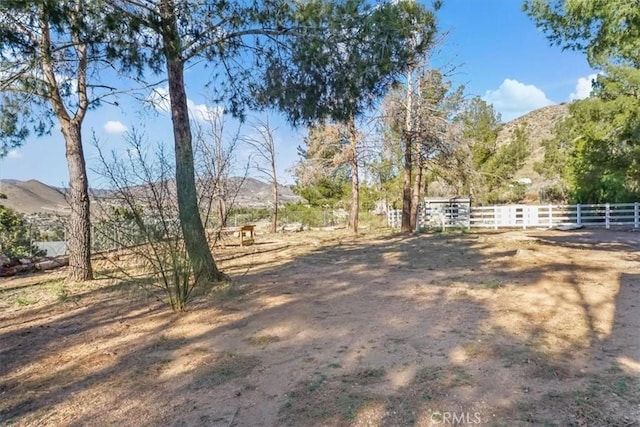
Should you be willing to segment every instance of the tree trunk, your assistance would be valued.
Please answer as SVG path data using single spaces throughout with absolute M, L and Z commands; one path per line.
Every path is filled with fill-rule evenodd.
M 357 234 L 358 230 L 359 200 L 359 189 L 358 162 L 357 147 L 358 139 L 355 123 L 355 119 L 352 115 L 348 123 L 350 143 L 350 157 L 352 181 L 352 196 L 349 223 L 349 230 L 353 233 Z
M 88 192 L 88 181 L 83 151 L 80 125 L 75 122 L 62 123 L 62 132 L 65 139 L 66 153 L 69 175 L 69 188 L 68 199 L 71 209 L 68 238 L 69 266 L 67 274 L 67 280 L 74 281 L 84 281 L 93 279 L 93 274 L 91 262 L 91 234 L 90 211 L 90 200 Z
M 81 126 L 89 105 L 87 94 L 87 46 L 81 42 L 78 34 L 72 31 L 77 57 L 77 110 L 75 116 L 71 118 L 62 98 L 56 76 L 54 62 L 54 55 L 52 51 L 51 32 L 47 15 L 43 4 L 39 4 L 39 22 L 42 39 L 40 45 L 42 57 L 40 62 L 47 86 L 48 98 L 60 124 L 65 141 L 65 149 L 69 175 L 69 188 L 68 199 L 71 209 L 68 238 L 69 266 L 66 280 L 73 281 L 93 280 L 93 273 L 91 263 L 91 238 L 90 205 L 88 190 L 88 181 L 82 143 Z M 81 8 L 79 2 L 76 7 Z
M 226 278 L 217 268 L 207 242 L 199 211 L 195 181 L 193 152 L 186 94 L 184 88 L 183 63 L 178 60 L 168 59 L 167 64 L 170 97 L 175 145 L 176 169 L 176 182 L 179 216 L 181 226 L 188 255 L 193 267 L 196 277 L 208 280 L 219 281 Z
M 422 181 L 424 167 L 421 155 L 417 153 L 416 162 L 416 174 L 414 183 L 413 188 L 411 208 L 411 228 L 413 231 L 417 231 L 420 225 L 418 220 L 420 199 L 421 199 Z
M 404 139 L 404 179 L 403 186 L 401 232 L 405 233 L 409 233 L 413 231 L 411 223 L 412 197 L 411 199 L 412 167 L 413 169 L 412 160 L 413 143 L 412 124 L 412 71 L 410 70 L 407 76 L 407 86 L 406 109 Z
M 196 278 L 205 280 L 218 281 L 227 280 L 226 276 L 217 269 L 207 241 L 199 211 L 195 181 L 193 148 L 187 101 L 184 82 L 184 63 L 180 55 L 181 51 L 181 41 L 177 29 L 177 25 L 173 0 L 163 0 L 160 5 L 162 20 L 162 33 L 167 64 L 167 74 L 169 86 L 170 103 L 175 145 L 176 171 L 176 182 L 179 218 L 187 252 Z
M 278 188 L 278 184 L 276 174 L 275 167 L 276 166 L 272 165 L 273 180 L 272 181 L 273 207 L 271 230 L 272 234 L 277 232 L 278 210 L 279 195 Z

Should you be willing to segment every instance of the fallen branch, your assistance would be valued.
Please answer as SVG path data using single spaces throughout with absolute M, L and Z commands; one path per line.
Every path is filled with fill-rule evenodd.
M 69 258 L 65 256 L 63 257 L 35 261 L 27 263 L 7 266 L 0 266 L 0 277 L 10 277 L 21 273 L 25 273 L 33 271 L 45 271 L 69 265 Z

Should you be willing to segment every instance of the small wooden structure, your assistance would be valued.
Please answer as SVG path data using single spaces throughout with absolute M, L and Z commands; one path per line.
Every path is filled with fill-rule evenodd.
M 246 245 L 255 244 L 255 225 L 248 224 L 240 226 L 232 227 L 226 227 L 219 229 L 214 230 L 210 229 L 206 230 L 207 236 L 209 240 L 213 240 L 217 236 L 221 238 L 226 235 L 230 234 L 234 236 L 239 238 L 239 243 L 241 247 Z M 224 241 L 222 243 L 224 246 Z
M 239 227 L 238 226 L 239 230 L 240 246 L 244 246 L 244 244 L 255 244 L 255 225 L 243 225 Z

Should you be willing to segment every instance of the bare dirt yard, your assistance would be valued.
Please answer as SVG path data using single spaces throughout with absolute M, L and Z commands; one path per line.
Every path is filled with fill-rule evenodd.
M 461 233 L 408 236 L 374 233 L 353 237 L 333 232 L 258 236 L 256 246 L 215 248 L 223 268 L 238 284 L 224 291 L 198 296 L 185 314 L 172 313 L 164 303 L 135 284 L 109 279 L 109 266 L 98 267 L 100 279 L 83 285 L 63 283 L 64 271 L 13 278 L 0 283 L 0 425 L 103 426 L 432 426 L 455 425 L 520 426 L 640 426 L 640 232 L 585 230 L 568 232 L 529 230 L 494 233 Z

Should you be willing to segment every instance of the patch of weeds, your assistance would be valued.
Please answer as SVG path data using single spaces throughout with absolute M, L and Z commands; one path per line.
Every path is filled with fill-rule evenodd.
M 465 289 L 457 289 L 453 295 L 454 299 L 458 299 L 463 300 L 469 299 L 470 296 L 468 291 Z
M 626 378 L 619 378 L 615 383 L 615 387 L 614 387 L 616 395 L 622 395 L 627 391 L 628 387 L 628 379 Z
M 77 296 L 73 296 L 65 285 L 63 277 L 56 279 L 52 279 L 42 283 L 46 285 L 47 289 L 54 294 L 56 298 L 59 303 L 76 302 L 78 298 Z
M 500 355 L 504 362 L 504 367 L 508 368 L 517 365 L 529 363 L 532 357 L 531 350 L 521 345 L 508 345 L 494 344 L 492 347 L 493 354 Z
M 186 345 L 187 345 L 188 341 L 185 337 L 170 337 L 164 334 L 161 334 L 158 339 L 154 344 L 153 348 L 156 350 L 174 350 L 179 349 Z
M 63 285 L 65 279 L 62 277 L 58 277 L 60 278 L 55 278 L 47 279 L 41 282 L 39 282 L 39 285 L 47 287 L 50 289 L 55 289 L 58 287 Z
M 563 364 L 561 359 L 549 357 L 534 349 L 539 346 L 535 340 L 530 340 L 522 344 L 508 345 L 493 344 L 490 349 L 491 353 L 503 359 L 504 363 L 504 367 L 509 368 L 515 365 L 523 366 L 528 377 L 538 378 L 548 380 L 562 380 L 572 377 L 571 369 L 566 364 Z
M 319 390 L 325 382 L 327 378 L 326 375 L 317 372 L 311 382 L 308 383 L 306 388 L 308 392 L 313 392 Z
M 241 390 L 244 391 L 255 391 L 257 388 L 257 386 L 251 383 L 245 382 L 242 383 Z
M 466 355 L 471 358 L 476 358 L 480 357 L 489 358 L 495 356 L 492 346 L 485 342 L 477 341 L 470 341 L 462 344 L 462 348 Z
M 70 295 L 68 290 L 64 287 L 60 287 L 56 292 L 56 296 L 58 300 L 58 302 L 63 303 L 74 301 L 78 298 Z
M 39 301 L 38 300 L 29 296 L 24 295 L 20 296 L 16 299 L 16 304 L 20 307 L 21 307 L 27 306 L 35 304 Z
M 529 367 L 528 371 L 529 375 L 536 378 L 540 378 L 548 380 L 569 378 L 571 374 L 569 369 L 563 366 L 553 364 L 544 359 L 536 358 L 532 358 L 527 361 Z
M 287 400 L 279 412 L 279 425 L 295 426 L 308 425 L 343 425 L 352 424 L 363 410 L 372 405 L 383 404 L 384 399 L 356 389 L 351 385 L 346 386 L 341 383 L 329 381 L 325 375 L 316 372 L 311 381 L 299 383 L 294 390 L 287 393 Z
M 500 281 L 496 279 L 487 279 L 489 280 L 484 280 L 480 282 L 480 284 L 483 288 L 488 289 L 500 289 L 504 287 L 504 284 Z
M 373 396 L 360 393 L 344 393 L 344 392 L 337 395 L 335 402 L 340 414 L 341 418 L 347 421 L 353 421 L 361 410 L 368 405 L 373 403 L 377 400 Z
M 275 343 L 280 341 L 280 337 L 273 335 L 266 334 L 264 335 L 259 335 L 248 338 L 245 341 L 251 345 L 265 347 L 270 344 Z
M 350 383 L 362 385 L 366 385 L 375 383 L 380 381 L 386 374 L 386 370 L 383 368 L 367 368 L 360 371 L 354 372 L 356 373 L 346 374 L 341 377 L 341 381 L 345 383 Z
M 244 377 L 250 373 L 259 363 L 259 359 L 252 356 L 247 356 L 224 352 L 220 355 L 211 366 L 202 369 L 195 373 L 194 377 L 193 388 L 198 389 L 214 387 L 234 379 Z
M 214 286 L 209 286 L 210 290 L 208 288 L 207 291 L 209 296 L 213 301 L 215 303 L 222 303 L 234 300 L 246 294 L 246 290 L 235 283 L 219 283 Z
M 575 387 L 574 389 L 561 392 L 550 392 L 543 396 L 540 400 L 532 402 L 521 402 L 517 407 L 519 419 L 534 422 L 541 425 L 545 423 L 551 425 L 584 425 L 621 426 L 634 425 L 638 418 L 638 408 L 640 404 L 640 380 L 622 373 L 613 373 L 609 372 L 592 376 L 587 382 Z
M 461 367 L 457 366 L 449 367 L 423 368 L 418 371 L 415 378 L 417 382 L 431 382 L 439 388 L 448 389 L 465 386 L 473 386 L 474 382 L 472 376 Z

